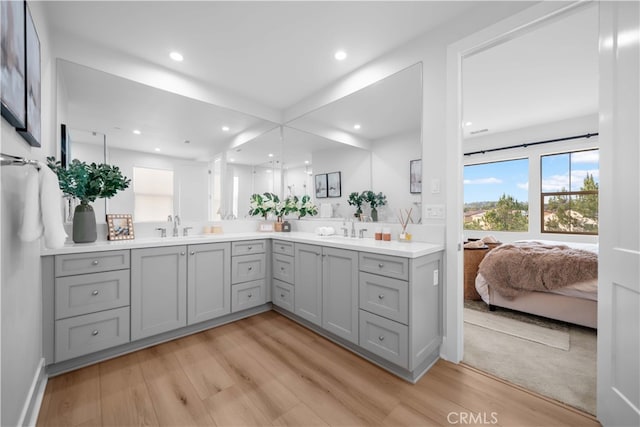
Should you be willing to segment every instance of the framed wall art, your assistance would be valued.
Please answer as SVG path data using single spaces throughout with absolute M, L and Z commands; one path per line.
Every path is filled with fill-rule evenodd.
M 1 114 L 14 128 L 24 128 L 26 124 L 26 97 L 25 36 L 25 3 L 16 1 L 1 1 L 1 47 L 1 87 L 0 91 L 1 105 Z
M 410 193 L 417 194 L 422 192 L 422 159 L 416 160 L 410 160 Z
M 25 41 L 26 53 L 25 57 L 26 75 L 26 119 L 24 127 L 16 129 L 31 146 L 41 147 L 41 68 L 40 43 L 36 29 L 29 9 L 25 3 L 26 31 Z
M 327 174 L 317 174 L 319 175 L 315 175 L 315 197 L 318 198 L 324 198 L 328 197 L 327 188 Z
M 108 214 L 106 215 L 108 231 L 108 240 L 127 240 L 134 239 L 135 237 L 132 218 L 132 214 Z
M 328 197 L 341 197 L 341 172 L 327 173 L 327 193 Z

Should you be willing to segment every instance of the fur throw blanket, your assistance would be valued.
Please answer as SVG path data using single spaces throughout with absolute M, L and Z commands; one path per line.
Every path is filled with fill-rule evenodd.
M 522 293 L 533 291 L 547 291 L 567 286 L 582 281 L 597 279 L 598 254 L 589 251 L 571 248 L 565 245 L 551 245 L 534 242 L 513 244 L 504 244 L 497 247 L 488 253 L 480 263 L 478 273 L 482 275 L 490 286 L 504 297 L 510 299 Z

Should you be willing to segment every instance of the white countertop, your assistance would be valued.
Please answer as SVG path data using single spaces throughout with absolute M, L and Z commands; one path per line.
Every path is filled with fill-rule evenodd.
M 415 258 L 445 250 L 442 245 L 422 242 L 377 241 L 372 238 L 346 238 L 338 235 L 328 236 L 319 236 L 313 233 L 297 232 L 244 232 L 240 233 L 229 233 L 187 236 L 188 237 L 143 238 L 121 241 L 97 241 L 93 243 L 78 244 L 70 243 L 59 249 L 42 248 L 41 256 L 92 252 L 141 248 L 198 244 L 261 239 L 274 239 L 292 242 L 322 245 L 323 246 L 411 258 Z

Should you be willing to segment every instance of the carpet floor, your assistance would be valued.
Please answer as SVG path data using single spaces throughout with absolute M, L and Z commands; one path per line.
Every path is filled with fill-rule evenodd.
M 500 308 L 490 313 L 483 302 L 465 301 L 465 317 L 469 317 L 464 326 L 464 363 L 531 390 L 570 405 L 591 414 L 595 414 L 596 406 L 596 350 L 597 332 L 592 329 Z M 535 340 L 529 338 L 529 324 L 555 331 L 549 334 L 552 339 L 555 332 L 568 334 L 568 349 L 563 349 L 553 345 L 555 338 L 550 340 L 543 339 Z M 495 318 L 489 322 L 476 321 L 479 317 L 473 310 L 485 313 Z M 523 323 L 522 334 L 512 332 L 514 320 Z M 500 323 L 500 318 L 511 324 L 508 328 L 492 328 Z

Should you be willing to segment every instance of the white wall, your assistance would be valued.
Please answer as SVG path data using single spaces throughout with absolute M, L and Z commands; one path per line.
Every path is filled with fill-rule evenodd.
M 370 189 L 371 183 L 371 155 L 364 150 L 344 145 L 344 147 L 313 151 L 312 155 L 313 175 L 337 172 L 341 172 L 341 198 L 315 198 L 315 190 L 313 186 L 309 189 L 309 195 L 311 195 L 315 204 L 319 207 L 323 203 L 331 203 L 334 207 L 334 217 L 352 218 L 356 208 L 347 204 L 348 197 L 351 192 L 359 192 Z
M 42 297 L 40 277 L 40 242 L 26 243 L 19 240 L 17 233 L 21 223 L 27 167 L 12 167 L 6 166 L 1 168 L 0 179 L 0 271 L 1 328 L 0 367 L 1 394 L 0 403 L 0 423 L 4 426 L 12 426 L 22 422 L 26 405 L 31 398 L 30 391 L 34 379 L 38 377 L 42 354 Z M 0 150 L 4 153 L 43 161 L 55 152 L 55 87 L 48 32 L 39 2 L 29 2 L 41 45 L 42 111 L 42 148 L 31 148 L 4 119 L 0 119 L 1 125 Z
M 374 142 L 372 148 L 372 168 L 373 172 L 371 189 L 376 193 L 381 192 L 387 196 L 387 205 L 378 209 L 379 221 L 392 222 L 398 222 L 398 212 L 401 208 L 404 216 L 407 210 L 412 209 L 412 218 L 416 223 L 421 217 L 421 194 L 411 194 L 409 184 L 409 174 L 410 160 L 420 159 L 422 155 L 422 148 L 419 131 L 396 135 L 383 139 Z

